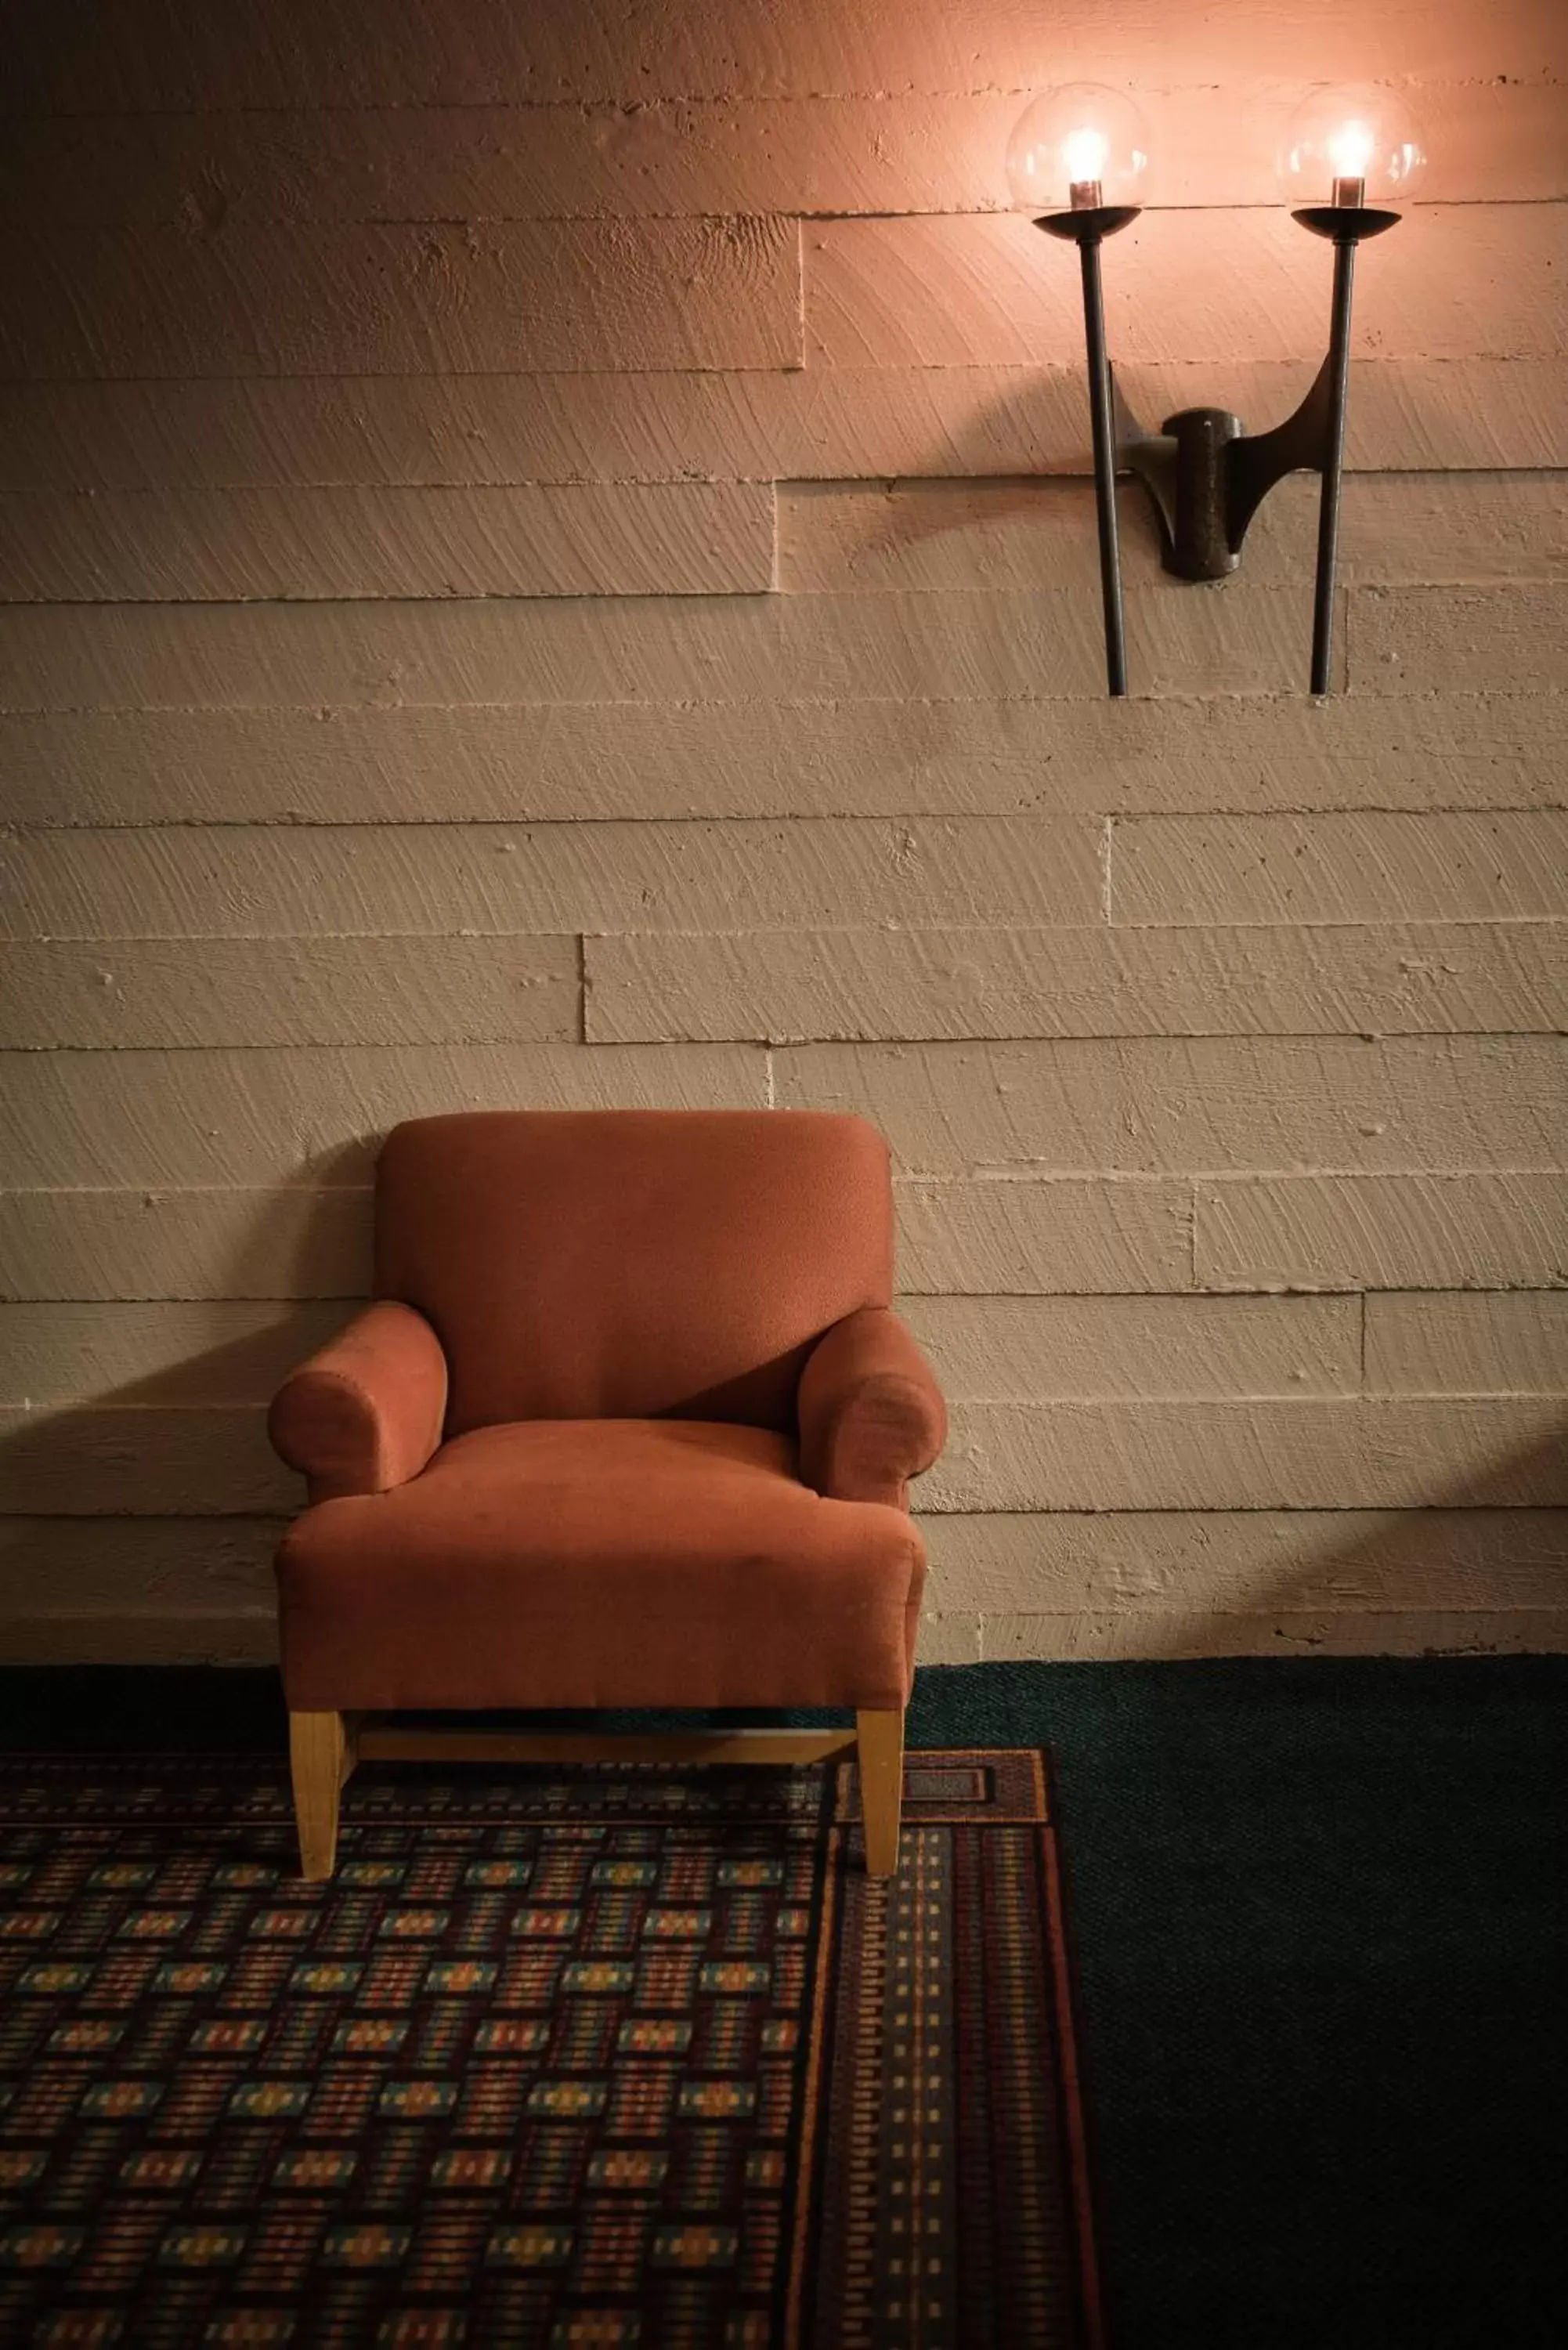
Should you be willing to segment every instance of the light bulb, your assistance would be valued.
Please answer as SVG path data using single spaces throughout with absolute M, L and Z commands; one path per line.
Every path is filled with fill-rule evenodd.
M 1277 165 L 1282 188 L 1292 204 L 1360 206 L 1372 202 L 1406 198 L 1413 192 L 1427 161 L 1419 124 L 1402 98 L 1390 88 L 1324 86 L 1310 92 L 1289 123 Z
M 1143 120 L 1134 103 L 1120 92 L 1091 84 L 1075 84 L 1046 91 L 1031 104 L 1013 129 L 1007 151 L 1007 172 L 1015 206 L 1035 213 L 1140 203 L 1149 143 Z
M 1334 176 L 1364 180 L 1376 151 L 1376 140 L 1370 127 L 1361 120 L 1352 120 L 1341 123 L 1330 135 L 1327 143 L 1328 155 Z
M 1102 184 L 1110 146 L 1104 134 L 1096 129 L 1085 126 L 1069 133 L 1063 145 L 1063 160 L 1071 188 L 1088 183 L 1099 188 Z

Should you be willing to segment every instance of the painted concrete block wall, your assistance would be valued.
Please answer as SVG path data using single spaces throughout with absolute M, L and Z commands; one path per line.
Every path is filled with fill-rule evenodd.
M 928 1658 L 1568 1647 L 1568 19 L 1556 0 L 1334 0 L 1209 5 L 804 0 L 625 9 L 591 0 L 28 0 L 12 15 L 0 173 L 0 1649 L 12 1657 L 238 1659 L 271 1653 L 269 1549 L 298 1492 L 264 1442 L 267 1392 L 365 1294 L 372 1150 L 397 1118 L 465 1105 L 823 1105 L 867 1111 L 896 1149 L 906 1305 L 953 1399 L 953 1446 L 921 1495 L 933 1560 Z M 1073 76 L 1131 87 L 1156 135 L 1154 209 L 1106 255 L 1113 339 L 1141 411 L 1225 400 L 1266 426 L 1311 380 L 1326 323 L 1325 260 L 1279 209 L 1269 155 L 1303 78 L 1398 79 L 1431 133 L 1430 200 L 1362 264 L 1334 700 L 1304 697 L 1314 485 L 1282 489 L 1222 588 L 1166 581 L 1137 499 L 1125 503 L 1134 701 L 1104 701 L 1073 264 L 1005 209 L 1005 134 L 1032 89 Z

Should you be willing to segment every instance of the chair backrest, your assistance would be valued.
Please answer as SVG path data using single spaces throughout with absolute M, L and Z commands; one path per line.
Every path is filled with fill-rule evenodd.
M 857 1118 L 812 1112 L 603 1111 L 463 1113 L 408 1122 L 388 1136 L 376 1172 L 375 1295 L 404 1300 L 428 1317 L 446 1348 L 452 1379 L 447 1434 L 516 1419 L 680 1416 L 791 1429 L 800 1368 L 813 1343 L 831 1324 L 860 1307 L 890 1303 L 894 1257 L 888 1148 L 875 1128 Z

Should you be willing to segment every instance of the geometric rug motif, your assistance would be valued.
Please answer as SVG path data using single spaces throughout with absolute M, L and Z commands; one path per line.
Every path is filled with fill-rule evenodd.
M 362 1767 L 345 1792 L 336 1877 L 325 1886 L 300 1881 L 286 1772 L 255 1756 L 13 1757 L 0 1764 L 0 2344 L 186 2350 L 185 2345 L 428 2350 L 1096 2350 L 1101 2341 L 1058 1863 L 1041 1754 L 993 1750 L 910 1754 L 898 1878 L 866 1879 L 853 1767 Z

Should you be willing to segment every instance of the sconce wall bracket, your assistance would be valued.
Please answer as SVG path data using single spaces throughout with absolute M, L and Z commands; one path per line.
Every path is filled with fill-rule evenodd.
M 1397 224 L 1399 213 L 1364 206 L 1331 205 L 1298 209 L 1293 219 L 1336 247 L 1330 341 L 1323 365 L 1299 407 L 1280 426 L 1253 436 L 1232 412 L 1217 407 L 1193 407 L 1166 418 L 1158 433 L 1147 432 L 1123 397 L 1106 356 L 1098 255 L 1101 242 L 1137 218 L 1137 207 L 1080 207 L 1040 218 L 1038 228 L 1079 245 L 1082 265 L 1109 686 L 1113 695 L 1127 691 L 1119 556 L 1113 494 L 1115 473 L 1131 472 L 1145 483 L 1157 512 L 1165 568 L 1188 581 L 1218 580 L 1236 569 L 1248 526 L 1269 492 L 1290 472 L 1313 470 L 1323 475 L 1311 675 L 1314 693 L 1328 691 L 1355 246 Z

